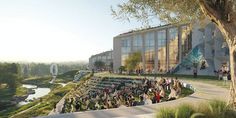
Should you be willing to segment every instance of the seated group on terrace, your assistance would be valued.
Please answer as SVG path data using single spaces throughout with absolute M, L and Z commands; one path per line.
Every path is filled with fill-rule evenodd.
M 69 97 L 65 100 L 64 106 L 62 111 L 63 113 L 68 112 L 80 111 L 93 110 L 106 109 L 123 107 L 127 107 L 143 105 L 147 105 L 161 102 L 166 101 L 177 99 L 181 94 L 182 87 L 182 83 L 176 78 L 147 79 L 147 78 L 142 79 L 140 78 L 135 79 L 127 78 L 113 79 L 115 78 L 103 78 L 105 79 L 97 78 L 101 80 L 100 81 L 94 88 L 87 88 L 89 89 L 87 94 L 76 95 Z M 93 82 L 87 82 L 85 83 L 89 85 Z M 77 88 L 79 89 L 74 91 L 77 91 L 81 88 Z

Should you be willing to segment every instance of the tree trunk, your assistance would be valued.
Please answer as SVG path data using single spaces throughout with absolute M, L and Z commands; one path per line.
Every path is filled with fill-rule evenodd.
M 231 107 L 235 107 L 236 103 L 235 105 L 236 99 L 236 90 L 235 92 L 236 88 L 235 84 L 236 82 L 236 64 L 235 66 L 236 62 L 236 49 L 235 51 L 236 47 L 235 49 L 236 46 L 231 46 L 233 47 L 229 47 L 230 51 L 230 70 L 232 83 L 230 87 L 230 94 L 229 105 L 231 105 Z
M 217 3 L 212 1 L 214 0 L 198 0 L 199 2 L 200 7 L 203 13 L 213 22 L 214 22 L 224 36 L 226 42 L 227 42 L 230 52 L 230 70 L 232 83 L 230 89 L 230 96 L 229 105 L 236 106 L 235 102 L 236 96 L 236 72 L 235 68 L 236 60 L 236 18 L 236 14 L 234 10 L 233 5 L 236 3 L 229 0 L 220 0 L 223 2 L 221 3 Z

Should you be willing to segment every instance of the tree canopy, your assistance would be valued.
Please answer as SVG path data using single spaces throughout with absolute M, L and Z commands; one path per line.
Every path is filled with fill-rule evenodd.
M 117 19 L 125 20 L 136 19 L 146 24 L 153 19 L 158 19 L 162 22 L 167 24 L 168 23 L 189 23 L 198 22 L 204 21 L 204 19 L 208 18 L 216 24 L 223 34 L 227 40 L 228 45 L 235 47 L 236 43 L 236 1 L 234 0 L 128 0 L 128 1 L 111 8 L 113 16 Z
M 187 23 L 195 21 L 197 19 L 204 19 L 205 17 L 203 13 L 200 8 L 199 4 L 194 0 L 129 0 L 129 1 L 122 4 L 119 4 L 116 8 L 112 7 L 112 14 L 115 18 L 125 20 L 123 19 L 130 20 L 130 18 L 132 18 L 136 19 L 145 23 L 148 24 L 149 21 L 154 19 L 157 18 L 161 20 L 162 22 L 167 23 L 179 23 L 179 22 L 183 23 Z
M 10 89 L 15 89 L 17 85 L 17 84 L 20 80 L 21 76 L 20 78 L 20 73 L 21 73 L 19 64 L 13 63 L 0 63 L 0 84 L 2 83 L 6 83 Z
M 96 69 L 101 69 L 105 67 L 105 63 L 102 61 L 98 61 L 94 62 L 94 65 Z
M 140 52 L 137 52 L 133 53 L 130 55 L 129 56 L 125 61 L 125 67 L 126 67 L 128 71 L 132 71 L 132 70 L 136 69 L 136 68 L 141 61 L 141 59 L 142 57 Z

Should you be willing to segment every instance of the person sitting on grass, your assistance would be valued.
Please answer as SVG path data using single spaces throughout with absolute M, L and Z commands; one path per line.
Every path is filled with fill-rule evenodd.
M 155 90 L 154 92 L 153 103 L 159 103 L 160 101 L 160 91 L 159 90 Z
M 165 96 L 165 91 L 163 87 L 161 87 L 160 95 L 160 99 L 164 98 Z
M 152 101 L 148 96 L 144 102 L 145 105 L 149 105 L 152 104 Z
M 171 92 L 168 97 L 168 101 L 173 100 L 174 100 L 178 97 L 175 95 L 177 95 L 176 91 L 172 86 L 171 88 Z
M 177 98 L 181 95 L 182 87 L 181 83 L 178 81 L 177 86 L 175 90 L 176 90 L 176 94 Z
M 100 105 L 98 104 L 98 100 L 95 104 L 95 108 L 96 110 L 100 109 Z
M 143 96 L 140 96 L 140 100 L 138 104 L 136 105 L 144 105 L 145 104 Z

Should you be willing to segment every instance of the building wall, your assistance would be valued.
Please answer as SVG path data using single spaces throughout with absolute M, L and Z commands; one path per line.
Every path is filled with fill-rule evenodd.
M 140 51 L 142 55 L 142 61 L 139 66 L 142 69 L 147 73 L 165 73 L 168 71 L 172 71 L 184 58 L 194 48 L 199 45 L 203 45 L 202 46 L 201 50 L 207 62 L 209 67 L 207 71 L 201 73 L 210 74 L 214 74 L 213 71 L 218 69 L 223 63 L 227 63 L 228 59 L 228 55 L 226 54 L 227 50 L 227 45 L 225 49 L 220 46 L 224 44 L 224 39 L 220 32 L 215 26 L 214 24 L 210 23 L 205 27 L 203 28 L 198 25 L 193 25 L 192 29 L 187 25 L 183 25 L 177 26 L 169 25 L 152 28 L 127 33 L 118 35 L 119 36 L 114 37 L 113 41 L 114 51 L 114 58 L 113 62 L 114 64 L 113 68 L 115 72 L 118 72 L 119 67 L 124 65 L 123 61 L 131 54 L 136 51 Z M 184 71 L 180 70 L 180 74 L 186 74 Z M 192 69 L 188 73 L 192 74 Z M 139 41 L 140 43 L 136 43 Z
M 113 41 L 113 51 L 114 49 L 113 54 L 114 54 L 113 57 L 114 55 L 113 62 L 113 70 L 116 72 L 119 68 L 121 64 L 121 40 L 118 38 L 114 38 Z
M 94 63 L 97 61 L 101 61 L 105 63 L 105 69 L 109 69 L 110 68 L 110 64 L 113 63 L 113 51 L 107 51 L 105 52 L 104 52 L 94 55 L 89 58 L 89 68 L 90 70 L 95 69 L 97 68 L 94 67 Z
M 121 66 L 124 66 L 124 60 L 128 58 L 128 56 L 134 52 L 141 52 L 142 56 L 142 62 L 140 63 L 138 68 L 143 70 L 148 73 L 157 73 L 155 72 L 163 73 L 167 72 L 169 70 L 174 68 L 179 62 L 184 54 L 183 55 L 182 50 L 188 50 L 192 49 L 187 46 L 185 46 L 186 44 L 185 40 L 182 42 L 182 39 L 187 38 L 190 40 L 190 36 L 183 37 L 182 34 L 182 30 L 184 26 L 187 27 L 189 26 L 185 25 L 177 26 L 167 25 L 167 26 L 152 28 L 147 30 L 143 30 L 125 34 L 122 34 L 113 38 L 114 44 L 114 61 L 113 59 L 114 66 L 113 68 L 115 72 L 118 72 L 118 68 Z M 188 34 L 189 36 L 189 33 L 183 32 L 184 34 Z

